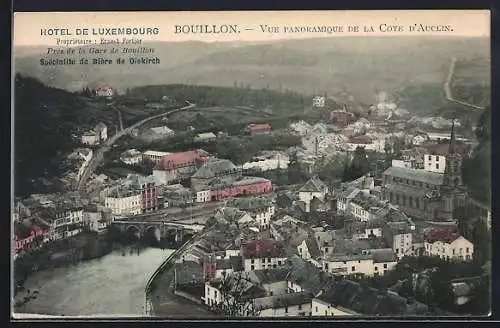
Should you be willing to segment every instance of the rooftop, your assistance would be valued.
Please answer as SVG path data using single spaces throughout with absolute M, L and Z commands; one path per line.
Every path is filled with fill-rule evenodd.
M 299 190 L 299 192 L 323 192 L 328 189 L 327 188 L 326 184 L 322 181 L 319 179 L 315 177 L 313 177 L 304 184 Z
M 195 165 L 208 160 L 209 154 L 201 149 L 196 150 L 192 150 L 183 152 L 172 153 L 161 158 L 155 169 L 162 170 L 168 170 L 188 166 Z
M 211 158 L 202 165 L 192 177 L 196 179 L 210 179 L 219 176 L 236 172 L 237 168 L 230 160 L 224 159 L 215 158 Z
M 309 292 L 300 292 L 298 293 L 290 293 L 266 297 L 255 299 L 255 306 L 257 310 L 272 309 L 283 308 L 298 305 L 310 303 L 314 296 Z
M 401 178 L 402 179 L 406 179 L 413 180 L 434 185 L 442 185 L 443 181 L 443 174 L 439 173 L 426 171 L 422 169 L 414 169 L 398 167 L 390 167 L 384 171 L 383 174 L 384 175 Z
M 428 242 L 429 243 L 433 243 L 437 241 L 440 241 L 446 243 L 450 243 L 459 238 L 459 235 L 454 232 L 451 231 L 446 229 L 431 229 L 425 233 L 424 237 L 424 241 Z
M 246 243 L 242 248 L 242 254 L 244 258 L 263 258 L 263 257 L 267 258 L 271 257 L 272 258 L 280 258 L 285 256 L 283 245 L 271 239 L 259 239 L 261 240 L 256 240 Z
M 265 197 L 245 197 L 243 198 L 234 198 L 229 201 L 227 205 L 231 207 L 238 208 L 238 209 L 250 212 L 254 212 L 263 210 L 267 210 L 268 207 L 272 205 L 272 199 Z

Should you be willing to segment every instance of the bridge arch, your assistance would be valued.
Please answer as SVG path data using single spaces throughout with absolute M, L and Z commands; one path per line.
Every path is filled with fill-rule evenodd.
M 130 225 L 126 227 L 126 232 L 129 233 L 139 233 L 139 234 L 141 233 L 141 229 L 136 225 Z

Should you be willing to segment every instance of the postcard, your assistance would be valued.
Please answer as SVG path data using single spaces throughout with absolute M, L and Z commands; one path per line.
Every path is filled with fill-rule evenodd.
M 491 170 L 490 11 L 484 10 L 377 11 L 91 12 L 16 12 L 13 21 L 13 134 L 12 257 L 12 312 L 14 318 L 107 318 L 111 317 L 210 320 L 227 318 L 342 319 L 361 317 L 489 316 L 491 293 Z

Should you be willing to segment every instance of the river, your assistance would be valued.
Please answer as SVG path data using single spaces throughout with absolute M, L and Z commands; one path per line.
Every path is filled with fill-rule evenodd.
M 28 277 L 24 285 L 26 290 L 38 291 L 37 297 L 17 309 L 15 312 L 70 316 L 83 315 L 144 315 L 145 297 L 144 291 L 148 279 L 160 265 L 173 251 L 154 248 L 142 249 L 139 256 L 136 251 L 128 252 L 115 251 L 99 259 L 79 263 L 75 265 L 37 272 Z M 23 297 L 28 292 L 20 292 L 18 297 Z

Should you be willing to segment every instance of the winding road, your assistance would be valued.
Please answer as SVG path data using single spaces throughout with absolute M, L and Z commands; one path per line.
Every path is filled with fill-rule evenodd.
M 109 151 L 115 142 L 135 129 L 148 122 L 155 119 L 165 117 L 180 111 L 188 110 L 196 107 L 196 104 L 190 103 L 188 101 L 188 105 L 184 107 L 172 110 L 168 112 L 151 116 L 136 123 L 120 131 L 104 142 L 101 147 L 94 151 L 94 154 L 90 162 L 78 183 L 76 188 L 80 193 L 85 184 L 96 168 L 100 165 L 104 158 L 104 154 Z
M 444 87 L 446 98 L 448 101 L 456 103 L 473 109 L 480 110 L 484 110 L 485 108 L 459 100 L 455 99 L 452 94 L 451 89 L 451 81 L 453 77 L 455 69 L 456 63 L 456 58 L 452 57 L 451 60 L 448 75 L 444 84 Z

